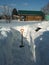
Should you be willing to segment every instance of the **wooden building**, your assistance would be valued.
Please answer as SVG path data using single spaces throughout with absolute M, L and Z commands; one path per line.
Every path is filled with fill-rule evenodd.
M 40 11 L 30 11 L 22 10 L 18 10 L 18 16 L 21 16 L 19 18 L 21 19 L 19 20 L 30 21 L 34 21 L 43 20 L 44 18 L 44 13 Z

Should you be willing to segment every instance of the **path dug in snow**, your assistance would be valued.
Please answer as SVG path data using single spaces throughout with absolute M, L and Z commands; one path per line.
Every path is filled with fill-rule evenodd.
M 11 29 L 7 31 L 8 30 L 3 30 L 3 27 L 1 31 L 0 29 L 0 65 L 32 65 L 33 63 L 32 58 L 31 60 L 32 56 L 32 52 L 31 52 L 29 43 L 24 36 L 23 38 L 25 42 L 24 43 L 24 47 L 22 48 L 20 48 L 21 40 L 21 35 L 19 31 L 11 28 Z M 6 28 L 5 27 L 5 29 L 6 29 Z
M 49 65 L 49 43 L 48 45 L 49 41 L 49 23 L 47 22 L 33 23 L 34 22 L 27 24 L 25 23 L 24 25 L 22 21 L 22 23 L 23 25 L 18 26 L 19 24 L 16 26 L 16 22 L 14 27 L 13 24 L 13 22 L 11 26 L 9 25 L 11 24 L 3 24 L 4 23 L 0 24 L 0 65 Z M 21 42 L 21 31 L 20 31 L 23 27 L 24 31 L 23 36 L 23 41 L 24 47 L 22 48 L 20 48 Z M 35 31 L 38 27 L 42 28 L 38 31 L 37 32 Z M 8 27 L 7 25 L 8 25 L 10 26 Z

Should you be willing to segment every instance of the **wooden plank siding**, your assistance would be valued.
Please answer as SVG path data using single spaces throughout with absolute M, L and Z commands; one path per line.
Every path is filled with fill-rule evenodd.
M 31 11 L 23 10 L 19 10 L 18 13 L 22 21 L 21 15 L 22 16 L 24 16 L 24 19 L 22 20 L 27 21 L 36 21 L 41 20 L 39 21 L 44 20 L 44 18 L 45 14 L 41 11 Z
M 34 21 L 38 20 L 42 20 L 42 16 L 26 16 L 25 20 L 27 21 L 31 21 L 36 20 Z

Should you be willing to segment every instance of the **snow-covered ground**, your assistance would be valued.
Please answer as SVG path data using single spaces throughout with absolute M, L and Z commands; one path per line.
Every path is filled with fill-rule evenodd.
M 0 23 L 0 65 L 49 65 L 49 21 L 39 21 L 41 22 L 38 21 L 36 22 L 18 22 L 4 23 Z M 23 32 L 23 41 L 24 47 L 21 47 L 20 49 L 21 42 L 22 44 L 21 39 L 21 29 L 25 30 Z M 36 30 L 39 26 L 41 29 L 37 31 Z

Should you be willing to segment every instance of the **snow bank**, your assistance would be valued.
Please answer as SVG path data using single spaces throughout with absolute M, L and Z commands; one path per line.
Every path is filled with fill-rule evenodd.
M 32 55 L 31 48 L 30 50 L 31 45 L 29 45 L 29 43 L 24 36 L 23 38 L 25 42 L 24 43 L 24 47 L 22 48 L 20 48 L 21 42 L 21 35 L 19 31 L 12 28 L 11 27 L 10 31 L 7 31 L 3 30 L 5 31 L 0 30 L 0 65 L 30 65 L 34 64 L 34 62 L 32 58 L 33 58 Z
M 46 22 L 36 22 L 38 23 L 30 22 L 23 22 L 19 23 L 21 22 L 6 24 L 8 23 L 3 24 L 2 22 L 0 25 L 0 65 L 49 65 L 49 43 L 48 45 L 49 41 L 49 22 L 47 21 L 48 22 L 44 21 Z M 23 36 L 23 41 L 24 47 L 20 48 L 21 42 L 21 31 L 19 30 L 24 29 Z M 37 31 L 36 30 L 39 26 L 41 29 Z
M 38 64 L 41 65 L 49 65 L 49 31 L 44 31 L 42 35 L 41 35 L 36 38 L 35 38 L 34 42 L 36 46 L 36 50 L 35 48 L 36 54 L 36 63 L 38 63 L 35 65 L 39 65 Z

